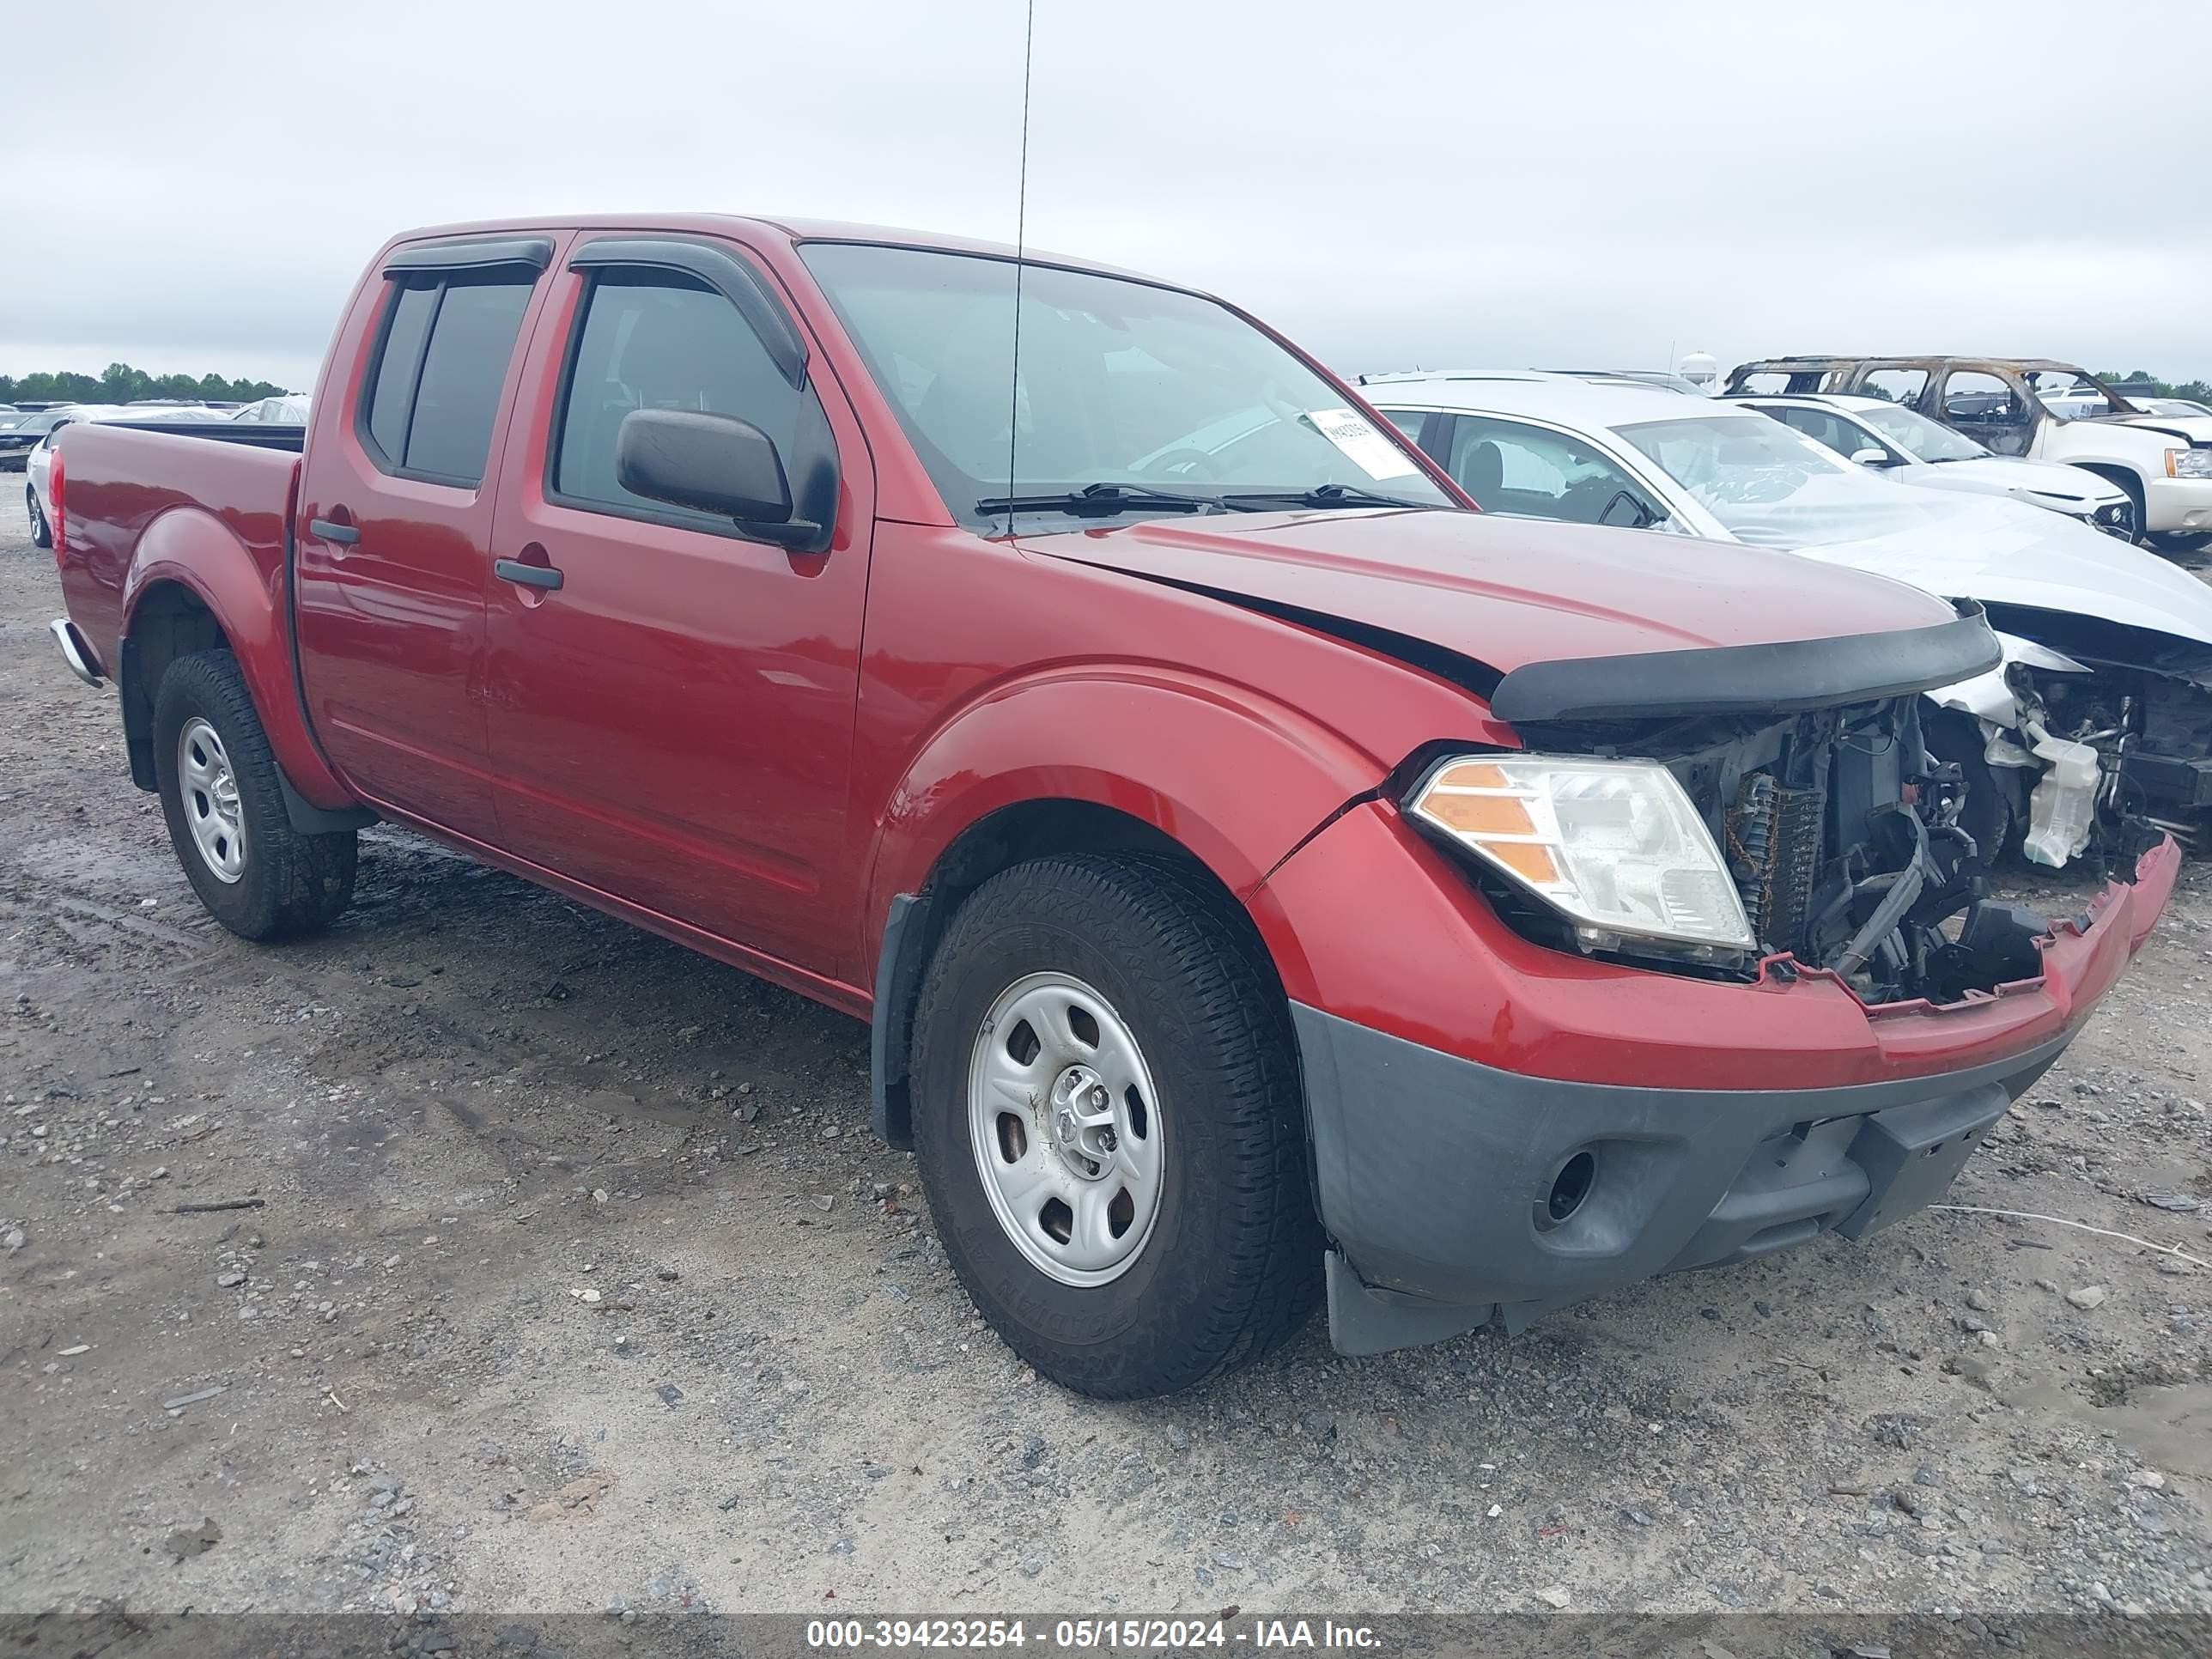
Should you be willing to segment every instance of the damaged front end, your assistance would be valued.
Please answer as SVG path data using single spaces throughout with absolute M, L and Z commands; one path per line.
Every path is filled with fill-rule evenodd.
M 1978 841 L 1963 816 L 1971 792 L 1966 768 L 1931 750 L 1923 732 L 1924 691 L 1946 663 L 1963 667 L 1971 629 L 1974 667 L 1996 666 L 1997 645 L 1972 609 L 1952 630 L 1926 629 L 1905 654 L 1870 637 L 1762 650 L 1739 661 L 1661 666 L 1661 659 L 1626 659 L 1600 674 L 1595 665 L 1550 664 L 1506 677 L 1492 702 L 1530 746 L 1528 759 L 1458 757 L 1427 766 L 1411 797 L 1417 818 L 1478 857 L 1478 876 L 1500 912 L 1532 939 L 1584 955 L 1745 982 L 1811 970 L 1834 976 L 1870 1007 L 1917 1001 L 1949 1006 L 2039 975 L 2051 926 L 2043 915 L 1990 897 L 1986 868 L 1994 850 Z M 1578 842 L 1665 849 L 1664 800 L 1645 811 L 1611 779 L 1636 767 L 1662 769 L 1673 782 L 1664 794 L 1699 821 L 1717 861 L 1692 849 L 1651 862 L 1643 914 L 1665 919 L 1640 927 L 1609 925 L 1601 904 L 1632 916 L 1638 906 L 1574 894 Z M 1716 906 L 1711 884 L 1725 881 L 1732 902 Z M 1693 914 L 1721 919 L 1686 927 Z
M 1657 761 L 1677 780 L 1718 848 L 1749 927 L 1749 945 L 1690 951 L 1624 934 L 1578 927 L 1505 883 L 1491 883 L 1493 901 L 1523 931 L 1553 945 L 1597 957 L 1745 981 L 1814 969 L 1835 975 L 1869 1006 L 1922 1000 L 1942 1005 L 2039 975 L 2039 943 L 2050 931 L 2044 916 L 1990 898 L 1981 850 L 1958 822 L 1965 794 L 1958 768 L 1929 754 L 1920 732 L 1920 698 L 1909 696 L 1804 713 L 1780 721 L 1697 719 L 1632 732 L 1606 726 L 1543 732 L 1544 747 Z
M 1932 717 L 1930 744 L 1961 767 L 1969 792 L 1984 791 L 1987 799 L 1969 802 L 1964 817 L 1994 855 L 2015 847 L 2028 861 L 2057 870 L 2080 858 L 2106 868 L 2127 867 L 2163 833 L 2193 850 L 2203 841 L 2212 810 L 2212 646 L 2079 615 L 2009 609 L 2003 614 L 2005 660 L 1998 669 L 1929 695 L 1942 708 Z

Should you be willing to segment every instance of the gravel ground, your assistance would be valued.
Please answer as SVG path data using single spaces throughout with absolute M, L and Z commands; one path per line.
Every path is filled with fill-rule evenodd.
M 1944 1612 L 1965 1622 L 2063 1609 L 2212 1610 L 2204 1495 L 2212 1483 L 2212 1275 L 2129 1243 L 2045 1224 L 1930 1212 L 1857 1246 L 1826 1240 L 1769 1262 L 1650 1284 L 1502 1335 L 1358 1363 L 1333 1354 L 1321 1322 L 1261 1368 L 1162 1403 L 1100 1406 L 1041 1382 L 983 1328 L 936 1247 L 910 1161 L 867 1134 L 862 1027 L 396 830 L 365 837 L 360 904 L 328 938 L 281 950 L 247 946 L 205 919 L 173 862 L 154 800 L 128 786 L 113 701 L 66 678 L 44 632 L 59 599 L 15 498 L 0 509 L 0 1607 L 249 1610 L 1207 1611 L 1223 1608 Z M 2197 865 L 2131 975 L 2066 1058 L 1991 1136 L 1953 1195 L 1962 1203 L 2048 1212 L 2210 1256 L 2212 866 Z

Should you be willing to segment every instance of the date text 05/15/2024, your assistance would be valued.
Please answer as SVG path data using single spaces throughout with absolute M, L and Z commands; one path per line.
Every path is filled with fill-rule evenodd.
M 1047 1650 L 1074 1651 L 1248 1648 L 1263 1650 L 1328 1649 L 1374 1650 L 1380 1643 L 1370 1626 L 1327 1620 L 1263 1619 L 1237 1626 L 1226 1619 L 1060 1619 L 1046 1624 L 1018 1619 L 915 1618 L 898 1620 L 810 1620 L 805 1632 L 808 1647 L 817 1650 L 1024 1649 L 1033 1643 Z

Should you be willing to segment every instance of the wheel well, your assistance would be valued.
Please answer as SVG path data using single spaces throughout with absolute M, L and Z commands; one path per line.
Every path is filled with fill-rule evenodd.
M 2078 462 L 2072 465 L 2106 479 L 2118 486 L 2129 495 L 2140 512 L 2144 503 L 2144 485 L 2142 477 L 2132 469 L 2115 464 Z M 2136 528 L 2140 534 L 2147 527 L 2139 522 Z
M 872 1036 L 872 1109 L 877 1133 L 894 1147 L 911 1146 L 908 1070 L 915 1012 L 924 974 L 940 938 L 965 896 L 999 872 L 1046 854 L 1127 852 L 1170 858 L 1184 866 L 1218 898 L 1224 920 L 1243 935 L 1266 981 L 1281 995 L 1272 959 L 1246 908 L 1225 884 L 1181 842 L 1140 818 L 1095 803 L 1056 799 L 1024 801 L 986 816 L 961 833 L 938 859 L 918 894 L 894 896 L 877 970 Z
M 178 659 L 202 650 L 228 647 L 229 642 L 210 610 L 191 589 L 176 581 L 153 583 L 138 599 L 120 648 L 118 677 L 131 779 L 140 788 L 150 791 L 156 787 L 152 739 L 154 700 L 168 666 Z

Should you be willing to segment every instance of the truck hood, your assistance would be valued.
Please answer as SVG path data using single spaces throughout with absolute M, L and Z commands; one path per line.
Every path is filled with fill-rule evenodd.
M 2212 417 L 2178 416 L 2171 416 L 2145 413 L 2123 416 L 2106 416 L 2094 423 L 2099 425 L 2113 424 L 2145 428 L 2177 437 L 2191 445 L 2212 445 Z
M 1953 619 L 1952 608 L 1907 586 L 1739 544 L 1657 536 L 1649 532 L 1535 522 L 1462 511 L 1382 509 L 1157 519 L 1114 527 L 1018 538 L 1025 553 L 1083 562 L 1294 617 L 1299 613 L 1425 642 L 1504 673 L 1532 663 L 1814 640 L 1928 628 Z
M 1819 561 L 1911 582 L 1948 599 L 2078 614 L 2204 644 L 2212 644 L 2212 587 L 2159 556 L 2059 514 L 2003 499 L 1948 493 L 1909 498 L 1925 508 L 1915 514 L 1884 513 L 1880 534 L 1802 547 L 1800 553 Z

